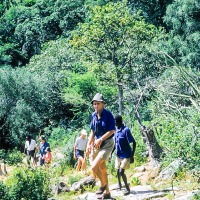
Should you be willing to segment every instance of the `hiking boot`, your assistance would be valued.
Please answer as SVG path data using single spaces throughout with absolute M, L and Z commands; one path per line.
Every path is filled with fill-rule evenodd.
M 130 189 L 125 189 L 124 194 L 123 192 L 124 196 L 131 194 L 130 193 Z
M 100 195 L 96 198 L 99 199 L 111 199 L 111 194 L 110 193 L 106 194 L 104 193 Z
M 103 193 L 106 189 L 106 184 L 104 187 L 100 187 L 99 190 L 98 190 L 94 193 L 99 194 L 103 194 Z

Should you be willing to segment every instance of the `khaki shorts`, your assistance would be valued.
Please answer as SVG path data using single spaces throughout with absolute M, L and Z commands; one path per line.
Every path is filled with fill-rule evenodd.
M 96 157 L 97 157 L 104 160 L 108 160 L 114 147 L 114 140 L 115 139 L 111 138 L 109 139 L 108 139 L 104 141 L 102 142 L 104 142 L 103 146 L 98 149 L 94 148 L 93 148 L 91 153 L 89 157 L 90 164 L 92 165 L 92 163 Z
M 124 169 L 129 169 L 130 167 L 130 158 L 124 158 L 122 159 L 118 157 L 116 157 L 115 162 L 115 168 L 117 169 L 121 169 L 119 168 Z

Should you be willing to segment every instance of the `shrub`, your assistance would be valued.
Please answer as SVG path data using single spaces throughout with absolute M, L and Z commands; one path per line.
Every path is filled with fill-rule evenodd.
M 69 183 L 72 187 L 72 184 L 79 181 L 79 179 L 80 181 L 82 177 L 83 179 L 83 174 L 82 176 L 80 175 L 73 175 L 71 176 L 70 176 L 68 180 L 68 185 Z
M 5 200 L 9 200 L 8 192 L 6 187 L 2 181 L 0 181 L 0 195 L 1 199 Z
M 140 185 L 140 182 L 138 178 L 134 177 L 133 177 L 131 181 L 131 184 L 134 186 Z
M 7 155 L 7 159 L 6 163 L 8 163 L 10 165 L 15 165 L 19 163 L 22 163 L 23 155 L 22 153 L 15 148 L 14 150 L 10 151 L 8 151 Z
M 6 163 L 10 165 L 15 165 L 22 162 L 23 156 L 23 154 L 15 148 L 15 149 L 7 151 L 3 149 L 0 150 L 0 160 L 2 160 Z
M 40 168 L 36 170 L 24 168 L 19 168 L 15 170 L 14 170 L 13 174 L 8 179 L 6 182 L 6 185 L 9 190 L 8 194 L 9 194 L 10 199 L 15 200 L 23 199 L 24 200 L 47 200 L 50 194 L 49 184 L 50 180 L 50 178 L 47 171 L 45 171 L 41 168 Z
M 159 143 L 163 149 L 164 151 L 164 161 L 167 163 L 165 164 L 169 163 L 178 158 L 184 161 L 185 167 L 188 169 L 199 169 L 199 159 L 200 143 L 199 130 L 200 132 L 199 125 L 195 122 L 199 121 L 199 117 L 198 112 L 192 112 L 192 109 L 189 110 L 185 112 L 185 117 L 186 115 L 189 117 L 185 118 L 179 117 L 179 118 L 175 115 L 171 115 L 169 114 L 165 116 L 160 117 L 159 120 L 159 126 L 157 126 L 156 130 L 157 134 Z

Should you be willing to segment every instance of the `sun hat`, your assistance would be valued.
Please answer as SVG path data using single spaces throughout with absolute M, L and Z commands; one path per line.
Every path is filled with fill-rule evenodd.
M 87 131 L 84 129 L 82 129 L 81 132 L 81 134 L 87 136 Z
M 46 140 L 45 136 L 43 135 L 41 135 L 40 138 L 40 140 Z
M 91 102 L 92 103 L 94 102 L 92 101 L 97 101 L 104 102 L 104 99 L 102 95 L 103 94 L 97 93 L 93 98 Z

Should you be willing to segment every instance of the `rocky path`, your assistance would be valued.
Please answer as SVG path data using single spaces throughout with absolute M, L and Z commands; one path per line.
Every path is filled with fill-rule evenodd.
M 151 200 L 149 199 L 156 200 L 167 200 L 171 199 L 176 200 L 190 200 L 194 194 L 195 190 L 194 192 L 188 191 L 190 192 L 183 191 L 179 191 L 177 188 L 175 191 L 175 196 L 173 196 L 173 192 L 169 189 L 164 191 L 154 190 L 149 186 L 143 186 L 139 185 L 137 186 L 131 187 L 131 194 L 127 195 L 129 196 L 124 196 L 123 193 L 123 191 L 119 191 L 115 189 L 117 185 L 112 185 L 111 187 L 110 185 L 111 195 L 113 200 Z M 72 199 L 77 200 L 95 200 L 97 199 L 97 195 L 94 193 L 88 192 Z M 169 197 L 169 199 L 167 195 L 171 196 Z

